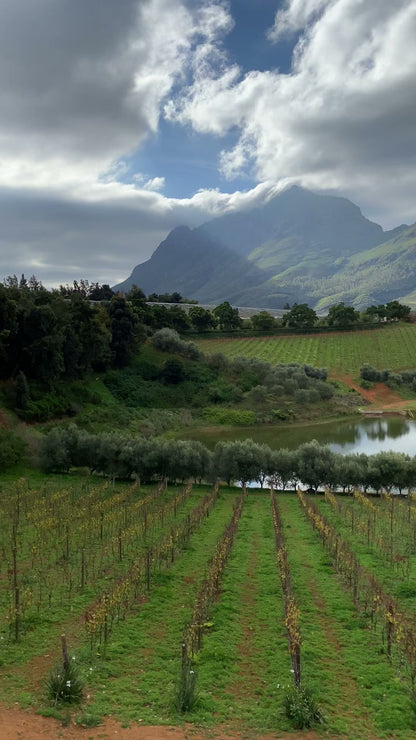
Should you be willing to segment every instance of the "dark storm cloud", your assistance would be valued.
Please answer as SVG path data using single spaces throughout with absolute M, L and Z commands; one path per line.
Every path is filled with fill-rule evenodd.
M 145 52 L 144 45 L 134 45 L 140 24 L 140 10 L 136 0 L 59 0 L 23 0 L 13 3 L 1 0 L 0 45 L 1 52 L 0 77 L 2 130 L 9 129 L 12 141 L 19 137 L 23 150 L 38 138 L 38 146 L 47 150 L 48 143 L 45 137 L 49 136 L 64 149 L 89 150 L 111 145 L 107 137 L 114 139 L 114 150 L 126 136 L 128 145 L 134 128 L 136 138 L 146 127 L 146 116 L 132 95 L 134 71 L 139 67 Z

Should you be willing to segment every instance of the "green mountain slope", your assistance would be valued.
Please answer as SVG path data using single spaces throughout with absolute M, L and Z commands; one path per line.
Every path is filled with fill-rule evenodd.
M 315 298 L 325 293 L 325 298 L 320 298 L 317 308 L 324 308 L 339 300 L 351 303 L 359 309 L 370 303 L 375 304 L 382 303 L 394 299 L 399 299 L 407 303 L 416 304 L 416 224 L 403 231 L 395 237 L 371 249 L 352 256 L 340 271 L 328 280 L 321 280 L 314 290 Z
M 226 300 L 239 305 L 281 308 L 287 302 L 305 302 L 323 309 L 342 300 L 359 308 L 412 294 L 416 287 L 416 275 L 413 269 L 414 227 L 402 226 L 388 232 L 364 217 L 359 208 L 347 199 L 315 193 L 293 186 L 264 203 L 246 210 L 224 215 L 193 229 L 182 227 L 173 230 L 146 263 L 137 266 L 127 280 L 115 287 L 119 290 L 127 290 L 134 282 L 147 293 L 179 291 L 184 295 L 208 303 L 217 303 Z

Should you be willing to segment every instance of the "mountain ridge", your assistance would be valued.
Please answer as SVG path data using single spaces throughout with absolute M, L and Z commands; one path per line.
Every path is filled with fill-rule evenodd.
M 136 266 L 128 278 L 114 287 L 125 292 L 135 283 L 147 293 L 177 291 L 201 302 L 212 303 L 228 300 L 234 304 L 281 308 L 287 302 L 306 302 L 321 309 L 339 301 L 339 295 L 347 303 L 362 309 L 366 301 L 383 302 L 379 296 L 387 295 L 388 300 L 410 294 L 416 289 L 416 270 L 408 269 L 416 252 L 416 227 L 404 224 L 387 231 L 364 216 L 358 206 L 345 198 L 315 193 L 294 185 L 266 202 L 244 211 L 224 214 L 193 229 L 183 225 L 173 229 L 159 245 L 147 261 Z M 388 274 L 389 258 L 393 266 L 390 294 L 385 284 Z M 400 260 L 408 266 L 400 270 Z M 377 267 L 371 270 L 371 259 Z

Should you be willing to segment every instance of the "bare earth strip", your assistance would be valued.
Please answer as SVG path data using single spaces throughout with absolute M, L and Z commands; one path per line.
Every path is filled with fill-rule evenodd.
M 243 733 L 244 735 L 232 732 L 228 726 L 226 730 L 219 728 L 205 732 L 191 725 L 183 727 L 161 726 L 145 726 L 135 725 L 128 728 L 124 728 L 112 718 L 108 718 L 103 724 L 96 728 L 82 728 L 74 726 L 64 727 L 55 720 L 38 716 L 20 709 L 4 710 L 0 705 L 0 740 L 54 740 L 60 738 L 64 740 L 108 740 L 112 738 L 119 740 L 275 740 L 279 738 L 283 740 L 318 740 L 319 736 L 315 732 L 299 733 L 283 733 L 263 735 Z M 326 734 L 327 740 L 332 739 Z

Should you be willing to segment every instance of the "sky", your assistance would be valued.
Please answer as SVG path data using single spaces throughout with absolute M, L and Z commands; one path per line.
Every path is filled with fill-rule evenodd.
M 387 228 L 416 221 L 416 0 L 133 0 L 0 0 L 0 280 L 9 274 L 35 275 L 48 287 L 83 279 L 112 285 L 128 277 L 134 266 L 146 260 L 170 230 L 181 223 L 194 227 L 222 213 L 243 210 L 265 200 L 292 184 L 352 199 L 367 217 Z

